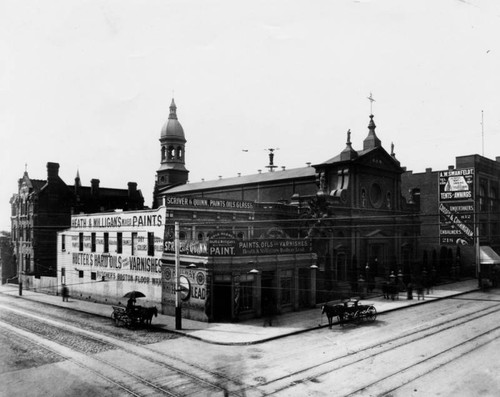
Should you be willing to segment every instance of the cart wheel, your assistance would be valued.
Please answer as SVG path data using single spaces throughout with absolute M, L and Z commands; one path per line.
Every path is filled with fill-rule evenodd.
M 375 321 L 375 320 L 377 316 L 377 312 L 374 306 L 371 306 L 367 308 L 365 316 L 367 320 L 371 321 Z

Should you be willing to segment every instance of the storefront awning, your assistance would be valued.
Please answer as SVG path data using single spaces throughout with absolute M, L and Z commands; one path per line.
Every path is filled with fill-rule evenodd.
M 500 255 L 497 254 L 491 247 L 487 246 L 481 246 L 480 249 L 480 263 L 483 264 L 500 264 Z

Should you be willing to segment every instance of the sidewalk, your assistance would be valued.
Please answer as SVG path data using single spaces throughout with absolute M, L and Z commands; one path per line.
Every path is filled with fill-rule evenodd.
M 210 343 L 225 345 L 243 345 L 260 343 L 293 334 L 329 326 L 325 315 L 321 316 L 321 308 L 315 308 L 285 314 L 277 316 L 272 326 L 263 327 L 264 319 L 254 319 L 238 323 L 206 323 L 182 318 L 182 330 L 175 330 L 175 317 L 159 314 L 158 317 L 153 317 L 153 326 L 172 332 L 178 333 Z M 425 295 L 425 300 L 418 300 L 415 293 L 412 300 L 406 300 L 406 294 L 401 293 L 399 301 L 385 300 L 382 296 L 363 299 L 361 303 L 374 305 L 379 315 L 388 312 L 419 304 L 425 304 L 437 300 L 451 297 L 473 291 L 478 290 L 477 279 L 463 281 L 437 286 L 429 295 Z M 0 293 L 15 296 L 23 299 L 32 300 L 106 317 L 111 318 L 112 309 L 110 305 L 96 303 L 70 298 L 69 302 L 63 302 L 61 297 L 27 290 L 23 290 L 23 295 L 18 297 L 18 286 L 13 284 L 0 285 Z

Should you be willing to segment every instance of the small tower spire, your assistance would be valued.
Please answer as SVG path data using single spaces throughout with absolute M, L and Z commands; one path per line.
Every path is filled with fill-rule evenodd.
M 174 99 L 173 97 L 171 102 L 170 109 L 169 119 L 172 119 L 177 120 L 177 115 L 176 113 L 177 107 L 175 103 Z
M 369 132 L 368 136 L 365 139 L 363 143 L 363 150 L 367 150 L 382 146 L 381 145 L 381 140 L 377 137 L 375 132 L 376 126 L 373 120 L 374 117 L 372 113 L 369 117 L 370 117 L 370 121 L 368 126 Z

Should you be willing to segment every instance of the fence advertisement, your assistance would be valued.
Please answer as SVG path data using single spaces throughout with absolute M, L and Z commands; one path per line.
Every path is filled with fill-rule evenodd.
M 443 171 L 439 172 L 439 233 L 441 245 L 474 245 L 474 222 L 475 218 L 474 187 L 474 168 L 466 168 Z

